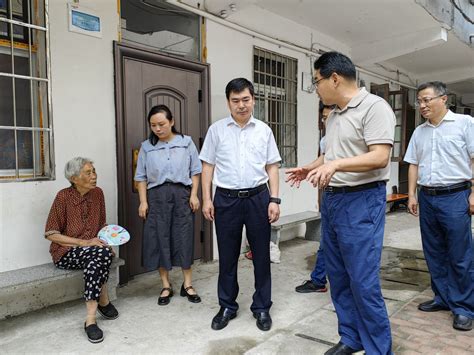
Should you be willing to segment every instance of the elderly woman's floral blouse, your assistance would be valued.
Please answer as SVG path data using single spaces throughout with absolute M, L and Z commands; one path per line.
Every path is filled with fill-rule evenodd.
M 90 240 L 97 236 L 98 231 L 105 225 L 106 215 L 105 204 L 103 192 L 99 187 L 93 189 L 83 196 L 73 187 L 69 187 L 58 192 L 51 208 L 47 221 L 45 231 L 45 237 L 58 233 L 70 237 L 86 240 Z M 50 251 L 54 263 L 58 262 L 70 249 L 70 247 L 60 245 L 56 243 L 52 242 L 50 247 Z

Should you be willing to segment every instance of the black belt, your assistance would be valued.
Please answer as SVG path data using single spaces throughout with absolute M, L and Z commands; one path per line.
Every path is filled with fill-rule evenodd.
M 432 196 L 443 195 L 462 191 L 471 188 L 472 184 L 470 181 L 466 181 L 468 182 L 464 182 L 448 186 L 440 187 L 430 187 L 422 186 L 420 187 L 423 192 L 427 194 Z
M 267 184 L 263 184 L 259 186 L 254 188 L 253 188 L 237 190 L 225 189 L 226 188 L 217 187 L 216 190 L 228 196 L 228 197 L 239 198 L 247 198 L 255 195 L 267 189 L 268 189 Z
M 383 186 L 387 185 L 385 181 L 375 181 L 377 182 L 373 182 L 365 184 L 354 186 L 347 186 L 341 187 L 329 186 L 324 188 L 324 192 L 333 193 L 345 193 L 356 192 L 365 190 L 378 187 L 383 185 Z

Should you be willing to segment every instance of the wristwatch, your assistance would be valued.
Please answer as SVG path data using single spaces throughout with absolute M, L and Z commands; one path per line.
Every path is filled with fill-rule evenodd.
M 272 203 L 272 202 L 277 204 L 281 204 L 281 199 L 277 197 L 270 197 L 270 203 Z

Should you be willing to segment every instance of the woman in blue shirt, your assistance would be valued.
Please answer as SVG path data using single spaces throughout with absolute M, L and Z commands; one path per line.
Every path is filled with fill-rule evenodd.
M 163 285 L 158 301 L 158 305 L 168 305 L 173 294 L 173 290 L 169 278 L 169 271 L 174 265 L 182 268 L 184 279 L 180 294 L 191 302 L 198 303 L 202 301 L 192 286 L 192 275 L 191 266 L 193 262 L 194 238 L 194 212 L 198 210 L 200 204 L 197 194 L 199 183 L 199 178 L 202 168 L 196 147 L 191 138 L 176 131 L 172 114 L 168 107 L 164 105 L 158 105 L 151 108 L 147 118 L 151 131 L 150 138 L 143 142 L 139 153 L 135 179 L 138 183 L 138 189 L 140 201 L 139 216 L 145 219 L 143 239 L 143 265 L 148 271 L 158 268 Z

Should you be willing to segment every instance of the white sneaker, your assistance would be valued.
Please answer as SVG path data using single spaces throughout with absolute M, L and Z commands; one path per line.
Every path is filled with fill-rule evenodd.
M 276 244 L 272 241 L 270 241 L 270 258 L 271 262 L 276 263 L 280 263 L 280 260 L 281 252 L 279 249 L 278 245 Z

